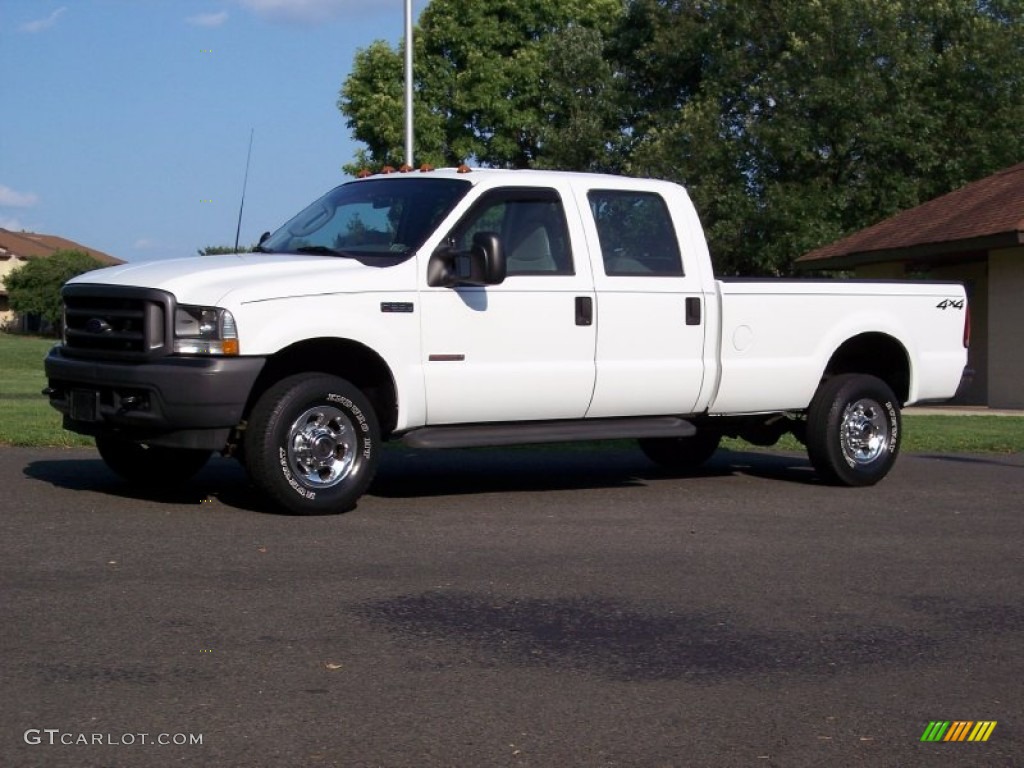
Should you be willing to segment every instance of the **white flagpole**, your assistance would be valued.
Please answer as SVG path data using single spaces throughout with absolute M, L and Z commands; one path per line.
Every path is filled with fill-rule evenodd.
M 414 147 L 413 134 L 414 130 L 413 109 L 413 37 L 412 14 L 412 0 L 405 0 L 405 163 L 412 168 L 414 160 Z

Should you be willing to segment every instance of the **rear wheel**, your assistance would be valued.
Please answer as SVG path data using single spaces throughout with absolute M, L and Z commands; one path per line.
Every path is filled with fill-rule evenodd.
M 898 454 L 902 435 L 900 404 L 892 390 L 885 382 L 873 376 L 858 374 L 843 374 L 825 381 L 816 393 L 808 411 L 806 431 L 808 455 L 820 476 L 830 483 L 851 486 L 866 486 L 876 484 L 890 471 Z
M 703 430 L 690 437 L 670 438 L 643 438 L 638 441 L 640 447 L 647 457 L 659 465 L 676 472 L 690 471 L 703 465 L 718 449 L 721 439 L 721 434 L 710 430 Z
M 288 512 L 297 515 L 340 513 L 351 509 L 370 484 L 378 462 L 380 431 L 372 406 L 360 390 L 346 380 L 333 376 L 316 373 L 296 375 L 283 380 L 266 391 L 256 403 L 246 428 L 244 449 L 246 466 L 252 482 Z
M 208 450 L 173 448 L 133 442 L 106 435 L 96 436 L 96 445 L 100 455 L 108 467 L 124 479 L 139 486 L 166 488 L 187 480 L 197 473 L 207 462 L 211 454 Z

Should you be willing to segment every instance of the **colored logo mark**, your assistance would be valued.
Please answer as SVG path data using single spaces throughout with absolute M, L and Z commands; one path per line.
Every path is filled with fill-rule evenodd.
M 961 742 L 965 741 L 976 742 L 988 741 L 998 721 L 930 721 L 921 737 L 921 742 Z

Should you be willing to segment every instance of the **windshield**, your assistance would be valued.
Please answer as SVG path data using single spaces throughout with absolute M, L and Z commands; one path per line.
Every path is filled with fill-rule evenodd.
M 335 188 L 294 217 L 262 243 L 259 250 L 266 252 L 349 256 L 358 258 L 383 256 L 405 257 L 420 247 L 471 186 L 468 181 L 443 178 L 409 178 L 405 177 L 351 182 Z

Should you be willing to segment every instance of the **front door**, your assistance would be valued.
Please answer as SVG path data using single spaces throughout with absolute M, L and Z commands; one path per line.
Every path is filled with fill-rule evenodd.
M 589 263 L 585 257 L 573 260 L 573 253 L 585 254 L 585 238 L 573 198 L 554 188 L 507 188 L 486 191 L 446 239 L 457 250 L 469 250 L 475 232 L 495 232 L 500 236 L 509 270 L 504 282 L 495 286 L 446 288 L 426 287 L 424 263 L 421 276 L 422 350 L 426 392 L 427 424 L 436 424 L 583 418 L 594 392 L 596 331 L 592 316 L 595 299 Z

